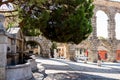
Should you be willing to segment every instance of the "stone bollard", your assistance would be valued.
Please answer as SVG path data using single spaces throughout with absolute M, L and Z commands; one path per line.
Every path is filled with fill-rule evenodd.
M 85 57 L 84 62 L 86 65 L 87 63 L 87 57 Z
M 97 65 L 101 67 L 102 63 L 101 60 L 98 60 L 97 63 Z

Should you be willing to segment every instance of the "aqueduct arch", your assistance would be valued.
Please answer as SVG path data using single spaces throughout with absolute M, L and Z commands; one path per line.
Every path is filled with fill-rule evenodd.
M 115 17 L 116 13 L 120 13 L 120 6 L 117 5 L 120 5 L 120 2 L 113 2 L 109 0 L 95 0 L 94 3 L 95 6 L 94 13 L 92 20 L 93 30 L 92 37 L 91 35 L 90 40 L 92 48 L 91 52 L 92 50 L 92 55 L 93 55 L 97 58 L 93 58 L 93 62 L 94 61 L 98 58 L 96 54 L 97 52 L 97 48 L 98 48 L 100 43 L 103 42 L 104 42 L 104 44 L 108 46 L 110 50 L 109 49 L 110 53 L 109 53 L 110 55 L 108 59 L 112 61 L 116 60 L 116 54 L 117 46 L 119 45 L 117 45 L 120 41 L 116 39 L 116 35 L 120 35 L 118 34 L 116 34 L 116 24 Z M 99 10 L 102 10 L 108 17 L 108 23 L 107 27 L 108 33 L 108 39 L 105 39 L 105 41 L 103 40 L 98 39 L 97 34 L 97 19 L 96 15 Z
M 98 12 L 97 10 L 96 17 L 96 27 L 97 31 L 96 29 L 97 33 L 97 37 L 100 38 L 98 37 L 108 38 L 108 17 L 106 13 L 104 11 L 100 10 Z

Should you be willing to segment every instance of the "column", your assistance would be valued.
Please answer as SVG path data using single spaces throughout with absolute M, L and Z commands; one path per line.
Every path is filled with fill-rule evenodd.
M 92 19 L 92 23 L 93 29 L 92 38 L 90 39 L 91 45 L 92 46 L 91 53 L 89 53 L 90 55 L 89 54 L 90 60 L 90 61 L 95 62 L 97 62 L 98 57 L 97 50 L 97 41 L 98 43 L 97 34 L 97 29 L 96 25 L 97 27 L 96 20 L 96 16 L 94 15 Z
M 117 38 L 114 36 L 116 36 L 115 31 L 115 16 L 114 15 L 116 14 L 112 14 L 109 16 L 110 18 L 108 21 L 108 31 L 109 33 L 108 34 L 109 38 L 113 40 L 113 39 Z
M 40 45 L 38 45 L 38 54 L 40 57 L 40 52 L 41 50 Z
M 92 18 L 92 26 L 93 28 L 92 37 L 97 37 L 97 33 L 96 24 L 96 17 L 95 14 Z
M 75 44 L 68 44 L 68 50 L 69 56 L 69 60 L 74 61 L 75 61 Z
M 97 46 L 98 48 L 97 44 L 98 44 L 96 39 L 93 39 L 95 40 L 91 41 L 91 47 L 92 45 L 91 53 L 89 53 L 90 62 L 91 61 L 96 63 L 98 59 L 98 55 Z
M 4 27 L 3 28 L 4 16 L 2 15 L 0 15 L 0 80 L 5 80 L 6 70 L 6 64 L 7 60 L 6 60 L 7 46 L 7 36 L 4 34 L 6 33 Z
M 66 50 L 66 46 L 64 44 L 64 56 L 65 60 L 67 57 Z
M 115 35 L 116 37 L 115 30 L 115 12 L 111 10 L 110 9 L 109 21 L 108 25 L 109 23 L 109 29 L 108 27 L 109 36 L 108 34 L 109 38 L 109 41 L 111 45 L 112 49 L 109 55 L 108 53 L 109 56 L 108 59 L 113 62 L 116 61 L 116 41 L 115 37 L 116 39 Z

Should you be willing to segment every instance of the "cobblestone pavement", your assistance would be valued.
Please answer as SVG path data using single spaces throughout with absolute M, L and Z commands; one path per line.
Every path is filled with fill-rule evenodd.
M 97 66 L 97 64 L 96 63 L 92 63 L 88 62 L 89 63 L 85 64 L 82 62 L 73 62 L 65 60 L 59 59 L 45 59 L 39 58 L 35 61 L 40 62 L 41 62 L 45 68 L 46 78 L 45 76 L 44 80 L 120 80 L 120 63 L 103 63 L 101 67 Z

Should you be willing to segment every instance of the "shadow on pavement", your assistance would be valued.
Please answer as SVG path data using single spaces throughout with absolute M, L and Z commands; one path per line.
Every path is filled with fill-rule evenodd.
M 110 68 L 108 67 L 109 69 L 103 69 L 103 68 L 101 68 L 96 65 L 99 68 L 95 68 L 95 67 L 92 68 L 92 67 L 83 66 L 83 65 L 76 65 L 79 64 L 78 62 L 77 64 L 73 64 L 77 62 L 72 62 L 72 63 L 67 61 L 67 62 L 62 60 L 50 59 L 55 61 L 62 62 L 62 63 L 65 63 L 72 67 L 71 67 L 73 70 L 78 70 L 78 71 L 87 71 L 87 72 L 98 72 L 98 73 L 114 73 L 114 74 L 120 74 L 120 69 L 116 69 L 116 68 Z M 102 67 L 107 68 L 106 66 L 105 67 L 103 66 Z M 80 64 L 84 64 L 84 63 L 80 63 Z M 92 64 L 88 64 L 88 65 L 92 65 Z M 93 64 L 94 66 L 95 64 Z M 87 64 L 86 65 L 87 65 Z
M 44 64 L 42 65 L 46 68 L 44 69 L 51 70 L 58 70 L 65 71 L 63 70 L 68 71 L 73 71 L 69 66 L 65 65 L 52 65 L 48 64 Z
M 55 74 L 50 74 L 43 80 L 118 80 L 116 79 L 106 78 L 104 77 L 91 75 L 83 73 L 57 73 Z

